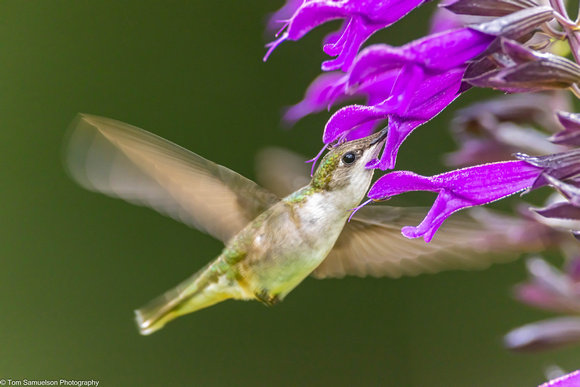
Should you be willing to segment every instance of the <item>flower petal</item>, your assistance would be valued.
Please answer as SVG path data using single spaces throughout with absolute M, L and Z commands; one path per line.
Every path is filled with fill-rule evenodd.
M 431 18 L 430 26 L 429 31 L 429 35 L 438 33 L 450 30 L 464 27 L 466 23 L 466 17 L 461 17 L 448 10 L 444 8 L 439 7 L 434 13 Z
M 566 202 L 559 202 L 544 208 L 532 209 L 537 213 L 545 217 L 561 219 L 570 220 L 580 221 L 580 207 L 578 207 Z M 577 223 L 580 225 L 580 222 Z M 580 227 L 578 230 L 580 231 Z
M 569 259 L 566 265 L 566 273 L 571 280 L 571 281 L 576 282 L 580 282 L 580 256 L 576 256 L 570 259 Z
M 454 85 L 452 85 L 421 104 L 419 104 L 413 109 L 406 113 L 407 116 L 391 115 L 389 119 L 389 130 L 385 144 L 384 151 L 378 163 L 374 165 L 374 168 L 378 168 L 382 170 L 392 169 L 395 167 L 397 154 L 400 147 L 405 139 L 418 127 L 432 119 L 437 115 L 459 96 L 456 89 L 459 88 L 460 82 L 458 82 Z M 427 86 L 420 91 L 428 90 Z
M 401 105 L 397 103 L 391 104 L 391 100 L 387 99 L 383 103 L 373 106 L 351 105 L 338 110 L 327 122 L 323 136 L 324 143 L 330 143 L 335 141 L 349 133 L 358 131 L 361 125 L 371 122 L 377 122 L 389 118 L 389 130 L 383 155 L 379 163 L 375 164 L 375 168 L 390 169 L 394 167 L 398 150 L 403 141 L 414 129 L 430 120 L 438 114 L 456 98 L 461 82 L 463 69 L 455 69 L 446 73 L 429 77 L 424 82 L 411 98 L 410 102 L 403 102 L 410 106 L 404 114 L 400 114 Z M 399 79 L 395 82 L 399 84 Z
M 375 32 L 385 27 L 381 25 L 371 26 L 366 25 L 361 17 L 353 16 L 345 22 L 345 26 L 339 39 L 334 44 L 325 44 L 323 49 L 325 53 L 331 56 L 336 56 L 336 59 L 328 60 L 323 62 L 321 68 L 324 71 L 342 70 L 347 71 L 356 57 L 359 49 L 366 40 Z
M 580 114 L 576 113 L 562 112 L 557 112 L 557 116 L 559 121 L 564 128 L 565 129 L 555 134 L 549 140 L 553 142 L 559 144 L 563 144 L 573 146 L 580 146 Z
M 537 6 L 538 4 L 532 0 L 454 0 L 445 2 L 442 6 L 452 12 L 458 14 L 485 16 L 504 16 L 523 9 Z
M 547 175 L 557 180 L 564 180 L 580 174 L 580 148 L 569 151 L 549 155 L 534 157 L 519 153 L 514 155 L 518 159 L 523 160 L 533 165 L 544 169 L 544 174 L 540 175 L 531 188 L 532 190 L 544 185 L 548 184 Z
M 375 32 L 392 24 L 428 0 L 410 0 L 406 1 L 394 0 L 369 0 L 365 1 L 345 0 L 341 1 L 321 0 L 311 0 L 303 3 L 294 13 L 288 22 L 287 27 L 281 38 L 271 44 L 268 54 L 284 40 L 298 40 L 314 28 L 331 20 L 338 19 L 345 19 L 339 33 L 335 33 L 330 36 L 324 48 L 325 52 L 337 58 L 323 63 L 322 69 L 326 71 L 341 69 L 347 71 L 362 44 Z
M 518 351 L 525 351 L 549 349 L 580 341 L 580 317 L 560 317 L 536 322 L 514 329 L 504 336 L 504 345 L 510 349 Z M 574 383 L 567 386 L 574 386 Z M 580 376 L 577 380 L 580 382 Z
M 544 310 L 577 314 L 580 310 L 580 305 L 574 285 L 570 278 L 544 260 L 539 258 L 531 258 L 526 261 L 526 267 L 529 274 L 530 280 L 525 283 L 517 285 L 514 289 L 514 298 L 521 302 Z
M 292 125 L 306 115 L 319 112 L 328 109 L 334 105 L 348 100 L 366 98 L 367 105 L 375 105 L 385 100 L 389 95 L 395 81 L 398 75 L 398 71 L 384 73 L 381 78 L 353 90 L 346 88 L 346 81 L 348 77 L 343 72 L 336 72 L 324 73 L 317 77 L 309 86 L 302 101 L 288 108 L 283 117 L 283 121 L 290 125 Z
M 298 121 L 305 116 L 317 112 L 324 110 L 333 102 L 340 102 L 349 98 L 341 91 L 345 88 L 346 78 L 343 72 L 332 72 L 328 73 L 324 73 L 319 76 L 310 84 L 305 93 L 303 100 L 287 109 L 282 120 L 291 125 Z
M 536 6 L 538 7 L 527 8 L 500 18 L 497 18 L 489 22 L 470 26 L 472 28 L 483 33 L 499 37 L 503 37 L 511 39 L 517 39 L 530 33 L 542 24 L 551 20 L 554 18 L 554 12 L 552 8 L 548 6 Z
M 530 208 L 542 217 L 537 218 L 538 221 L 558 230 L 567 230 L 571 231 L 576 235 L 580 235 L 580 206 L 576 205 L 580 202 L 579 188 L 575 186 L 564 183 L 548 175 L 542 176 L 555 188 L 557 188 L 565 197 L 569 198 L 569 202 L 558 202 L 541 209 Z
M 580 385 L 580 370 L 577 370 L 568 374 L 552 380 L 537 387 L 576 387 Z
M 444 72 L 463 65 L 485 50 L 495 37 L 474 30 L 470 28 L 462 28 L 432 35 L 419 39 L 400 47 L 394 47 L 383 44 L 375 44 L 364 49 L 357 57 L 350 74 L 348 86 L 353 87 L 378 77 L 381 73 L 410 64 L 420 66 L 427 72 Z
M 504 67 L 499 69 L 475 76 L 471 76 L 465 80 L 474 86 L 493 88 L 511 92 L 528 92 L 563 88 L 567 88 L 580 81 L 580 66 L 569 60 L 559 56 L 548 53 L 541 53 L 528 49 L 516 42 L 504 39 L 501 42 L 502 51 L 508 56 L 494 56 L 501 62 Z
M 549 175 L 545 176 L 546 180 L 568 200 L 570 204 L 576 207 L 580 207 L 580 180 L 576 177 L 569 180 L 569 183 L 565 183 Z
M 439 192 L 435 202 L 424 220 L 416 227 L 404 227 L 403 235 L 410 238 L 423 237 L 427 242 L 431 240 L 434 234 L 445 219 L 458 210 L 465 208 L 489 203 L 523 190 L 531 186 L 543 170 L 522 161 L 509 161 L 503 162 L 476 166 L 453 171 L 430 177 L 425 177 L 406 171 L 393 172 L 383 176 L 376 182 L 368 193 L 368 197 L 374 200 L 383 200 L 402 193 L 412 191 L 426 191 Z
M 330 118 L 325 127 L 323 135 L 323 142 L 326 144 L 334 142 L 351 130 L 356 131 L 357 127 L 368 122 L 374 122 L 378 120 L 382 120 L 388 118 L 389 112 L 375 106 L 353 105 L 349 105 L 339 110 Z
M 288 21 L 304 2 L 304 0 L 286 0 L 285 5 L 275 12 L 270 14 L 268 17 L 267 30 L 272 33 L 275 33 L 281 29 L 281 27 L 285 28 L 285 25 Z

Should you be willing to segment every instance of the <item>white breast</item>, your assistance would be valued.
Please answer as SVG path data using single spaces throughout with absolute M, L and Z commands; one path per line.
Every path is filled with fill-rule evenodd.
M 323 192 L 314 194 L 298 209 L 297 209 L 303 234 L 314 244 L 317 253 L 312 258 L 318 261 L 318 265 L 324 259 L 333 246 L 341 232 L 350 213 L 349 211 L 337 207 L 328 197 L 329 193 Z

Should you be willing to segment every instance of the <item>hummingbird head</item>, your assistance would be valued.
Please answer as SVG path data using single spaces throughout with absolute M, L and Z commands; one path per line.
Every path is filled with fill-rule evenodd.
M 365 168 L 368 163 L 374 159 L 377 158 L 387 133 L 386 128 L 381 131 L 370 136 L 360 139 L 351 141 L 332 147 L 322 160 L 313 177 L 311 184 L 314 188 L 320 189 L 327 192 L 340 191 L 345 196 L 351 197 L 353 202 L 356 201 L 353 205 L 347 203 L 347 206 L 356 206 L 364 196 L 369 187 L 374 170 Z

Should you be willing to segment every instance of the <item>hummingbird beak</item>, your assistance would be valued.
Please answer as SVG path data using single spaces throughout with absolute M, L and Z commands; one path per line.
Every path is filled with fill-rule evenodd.
M 378 157 L 381 151 L 381 145 L 386 138 L 388 131 L 388 127 L 384 127 L 381 131 L 376 133 L 371 136 L 372 139 L 369 144 L 369 148 L 373 148 L 373 159 L 366 164 L 366 169 L 372 169 L 376 168 L 379 162 Z
M 381 142 L 386 138 L 388 131 L 388 127 L 386 127 L 381 130 L 381 131 L 374 135 L 378 137 L 375 137 L 370 143 L 370 145 L 374 145 Z

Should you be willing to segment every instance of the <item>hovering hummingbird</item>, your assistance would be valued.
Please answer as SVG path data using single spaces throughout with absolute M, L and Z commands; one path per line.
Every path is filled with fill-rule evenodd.
M 482 259 L 480 252 L 489 252 L 488 232 L 482 232 L 482 226 L 464 218 L 447 221 L 430 243 L 405 238 L 399 233 L 403 224 L 417 224 L 426 211 L 377 205 L 364 206 L 346 223 L 352 211 L 363 199 L 371 182 L 373 170 L 364 167 L 377 157 L 386 136 L 386 129 L 366 138 L 340 144 L 330 148 L 308 184 L 282 199 L 226 167 L 211 162 L 187 150 L 144 130 L 109 118 L 81 114 L 72 122 L 65 162 L 72 177 L 85 188 L 121 198 L 135 204 L 145 205 L 210 234 L 225 242 L 225 247 L 215 259 L 192 276 L 135 312 L 140 334 L 147 335 L 153 333 L 175 318 L 229 299 L 257 300 L 267 305 L 274 305 L 281 301 L 310 274 L 317 278 L 342 277 L 346 275 L 399 277 L 456 268 L 483 268 L 491 263 L 490 259 Z M 275 180 L 283 176 L 270 173 Z M 493 260 L 506 258 L 494 255 Z

